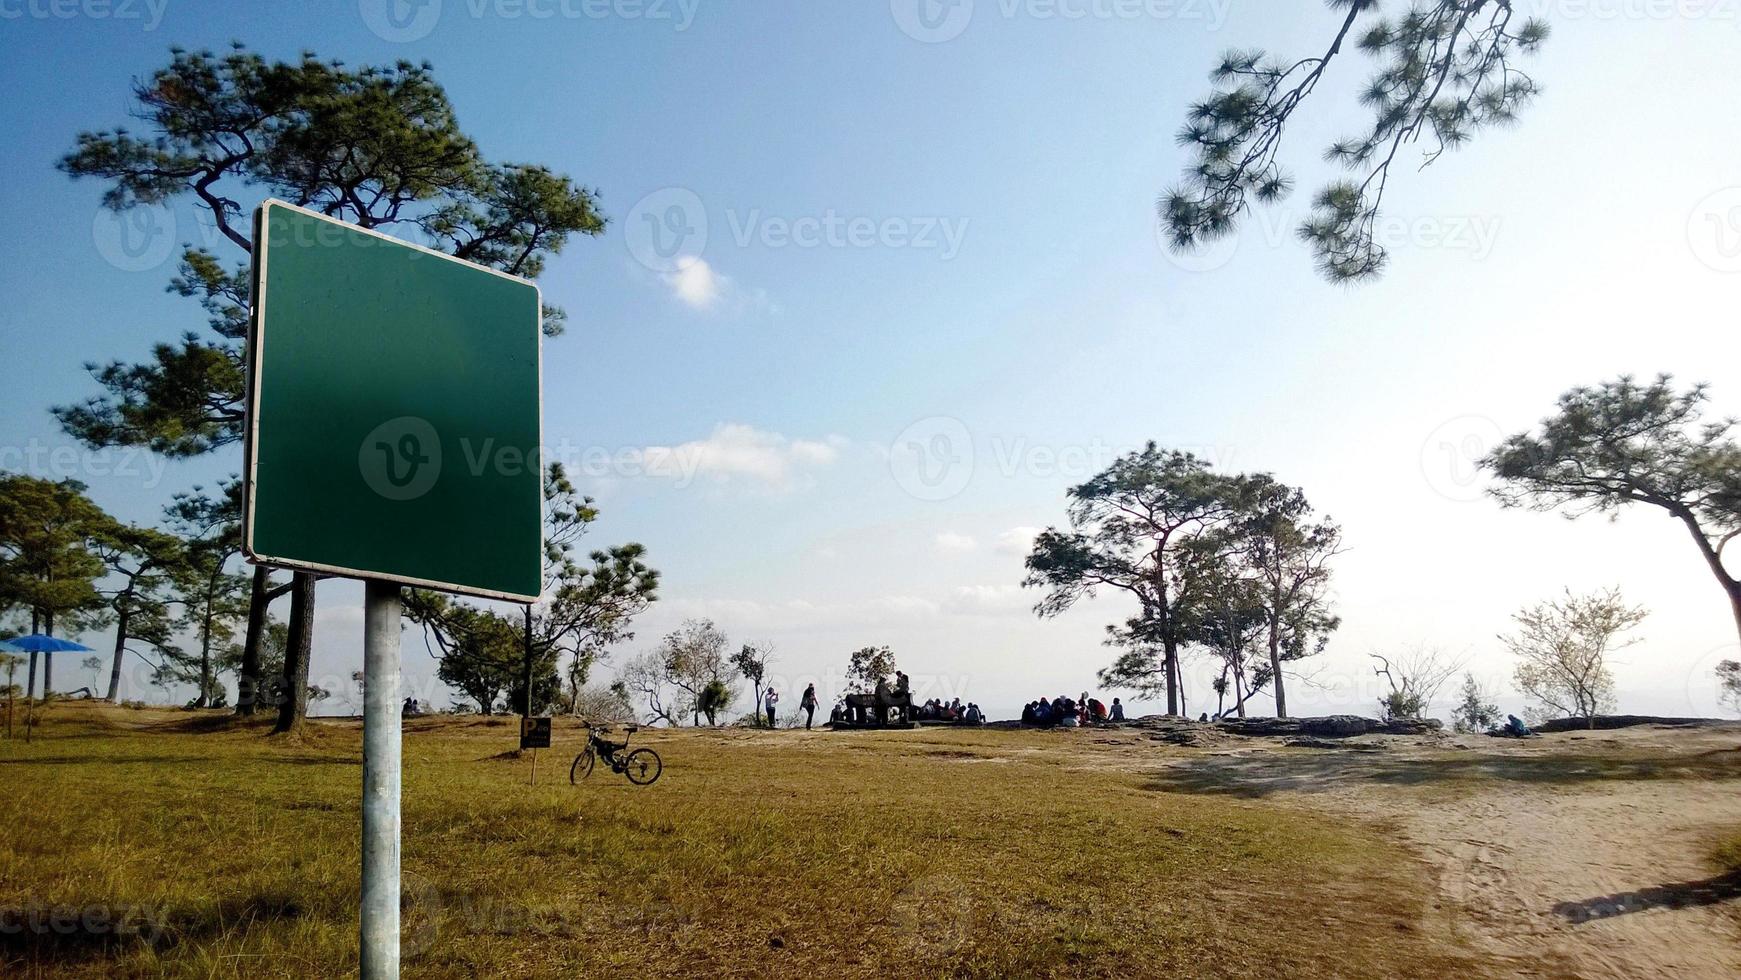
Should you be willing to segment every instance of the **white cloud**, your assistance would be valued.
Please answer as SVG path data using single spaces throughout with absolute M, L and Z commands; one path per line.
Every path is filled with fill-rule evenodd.
M 895 625 L 934 619 L 940 613 L 940 602 L 920 596 L 896 594 L 833 602 L 815 602 L 803 599 L 791 599 L 769 602 L 747 599 L 711 598 L 676 598 L 661 601 L 659 612 L 665 617 L 713 619 L 729 631 L 756 633 L 795 630 L 803 631 Z
M 697 256 L 684 256 L 678 260 L 676 269 L 663 275 L 664 280 L 682 302 L 694 309 L 705 310 L 711 309 L 718 303 L 723 289 L 729 286 L 730 280 L 716 272 L 705 260 Z
M 1034 598 L 1019 585 L 1013 584 L 958 586 L 944 603 L 944 611 L 956 615 L 1005 615 L 1013 613 L 1027 614 Z
M 937 550 L 946 553 L 963 553 L 972 551 L 976 549 L 977 543 L 971 536 L 953 531 L 948 531 L 937 534 L 934 539 L 934 544 Z
M 683 256 L 677 260 L 675 269 L 661 274 L 661 278 L 677 299 L 694 310 L 708 312 L 723 310 L 740 313 L 750 311 L 779 312 L 764 289 L 744 290 L 731 277 L 719 272 L 700 256 Z
M 1043 529 L 1029 526 L 1021 526 L 1008 529 L 997 536 L 996 543 L 997 550 L 1004 553 L 1025 556 L 1031 552 L 1033 543 Z
M 792 439 L 779 433 L 765 431 L 742 423 L 721 423 L 707 438 L 670 446 L 648 446 L 634 452 L 635 458 L 645 475 L 673 480 L 680 489 L 703 477 L 720 483 L 743 478 L 773 489 L 790 490 L 810 480 L 812 472 L 836 461 L 847 442 L 842 436 L 829 436 L 821 440 Z
M 844 629 L 874 626 L 891 628 L 937 622 L 940 617 L 967 616 L 1027 617 L 1034 597 L 1017 584 L 956 586 L 937 595 L 889 594 L 854 599 L 819 602 L 796 598 L 767 602 L 750 599 L 714 598 L 674 598 L 660 602 L 660 615 L 676 619 L 710 618 L 729 630 L 751 632 Z

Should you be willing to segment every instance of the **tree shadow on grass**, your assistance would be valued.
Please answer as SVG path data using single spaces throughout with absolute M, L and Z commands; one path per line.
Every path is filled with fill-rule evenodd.
M 1741 870 L 1704 880 L 1664 884 L 1615 894 L 1559 903 L 1553 911 L 1575 924 L 1660 908 L 1678 909 L 1713 905 L 1741 898 Z
M 209 941 L 236 928 L 237 923 L 300 919 L 308 912 L 296 898 L 284 894 L 262 893 L 212 904 L 173 906 L 141 902 L 98 899 L 49 905 L 38 903 L 0 905 L 0 959 L 15 966 L 53 966 L 113 959 L 145 947 L 161 952 L 183 944 Z
M 1741 750 L 1719 750 L 1693 755 L 1632 756 L 1576 755 L 1527 756 L 1467 755 L 1438 758 L 1400 758 L 1367 752 L 1273 753 L 1233 756 L 1211 756 L 1193 759 L 1156 773 L 1145 788 L 1155 791 L 1260 798 L 1279 792 L 1317 793 L 1359 782 L 1401 786 L 1443 786 L 1450 789 L 1489 781 L 1560 785 L 1626 781 L 1741 779 Z
M 65 755 L 16 758 L 0 758 L 0 767 L 42 765 L 58 766 L 171 765 L 204 764 L 222 768 L 233 765 L 236 761 L 207 755 L 143 755 L 121 756 L 102 754 L 71 756 Z M 272 754 L 247 757 L 244 762 L 249 765 L 258 763 L 313 766 L 322 765 L 361 766 L 360 758 L 337 756 Z

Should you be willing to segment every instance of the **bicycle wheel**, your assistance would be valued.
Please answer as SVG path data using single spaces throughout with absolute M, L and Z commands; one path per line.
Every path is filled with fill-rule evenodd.
M 571 767 L 570 778 L 571 784 L 576 784 L 580 781 L 590 776 L 594 768 L 595 756 L 594 750 L 590 746 L 577 756 Z
M 654 751 L 648 748 L 640 748 L 629 754 L 625 766 L 625 775 L 632 783 L 643 786 L 650 785 L 657 780 L 662 772 L 662 761 Z

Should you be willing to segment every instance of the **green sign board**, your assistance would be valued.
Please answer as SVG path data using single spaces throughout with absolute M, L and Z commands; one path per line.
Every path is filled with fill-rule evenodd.
M 244 544 L 249 557 L 264 564 L 517 601 L 534 601 L 541 591 L 542 485 L 540 376 L 541 297 L 533 283 L 287 204 L 270 200 L 255 213 L 253 325 L 248 360 Z

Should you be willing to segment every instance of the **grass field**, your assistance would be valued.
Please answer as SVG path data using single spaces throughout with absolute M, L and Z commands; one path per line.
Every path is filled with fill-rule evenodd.
M 529 786 L 530 760 L 505 756 L 516 731 L 503 720 L 431 718 L 408 721 L 404 793 L 405 957 L 409 976 L 1154 976 L 1175 974 L 1425 976 L 1478 967 L 1444 937 L 1426 870 L 1373 829 L 1255 800 L 1165 792 L 1140 767 L 1096 765 L 1093 732 L 941 731 L 886 733 L 641 732 L 667 763 L 658 784 L 640 789 L 602 770 L 577 789 L 567 780 L 579 733 L 559 720 L 556 749 L 540 754 L 537 786 Z M 355 970 L 360 729 L 354 724 L 317 724 L 293 742 L 211 715 L 56 704 L 34 743 L 0 742 L 0 975 L 332 976 Z

